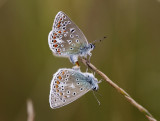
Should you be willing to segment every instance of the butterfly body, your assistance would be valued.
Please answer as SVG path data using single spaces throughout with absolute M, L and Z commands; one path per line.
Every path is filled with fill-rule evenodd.
M 79 56 L 84 57 L 82 56 L 87 57 L 87 55 L 90 55 L 91 57 L 91 52 L 94 48 L 94 45 L 92 44 L 88 44 L 88 42 L 82 31 L 76 25 L 68 16 L 61 11 L 59 12 L 58 12 L 54 20 L 53 27 L 48 36 L 48 43 L 50 48 L 55 56 L 68 57 L 72 63 L 74 63 L 78 61 L 78 58 Z
M 88 91 L 93 90 L 98 90 L 98 80 L 92 75 L 94 74 L 88 73 L 83 73 L 79 70 L 70 69 L 64 68 L 60 69 L 53 75 L 53 78 L 51 82 L 50 89 L 50 93 L 49 97 L 50 107 L 54 109 L 57 108 L 64 106 L 74 101 L 88 92 Z

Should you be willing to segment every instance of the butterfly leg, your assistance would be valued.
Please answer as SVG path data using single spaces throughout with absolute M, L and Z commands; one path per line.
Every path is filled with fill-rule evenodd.
M 77 70 L 81 69 L 80 68 L 78 60 L 78 56 L 76 55 L 71 55 L 70 58 L 70 62 L 71 62 L 77 66 L 73 66 L 73 69 Z
M 92 55 L 93 54 L 89 52 L 88 54 L 89 56 L 88 62 L 90 63 L 90 59 Z M 87 73 L 88 71 L 88 65 L 86 71 Z M 87 61 L 87 56 L 85 57 L 86 59 Z
M 75 62 L 76 66 L 80 67 L 79 66 L 79 62 L 77 61 Z
M 94 77 L 95 75 L 95 70 L 93 73 Z
M 86 72 L 88 72 L 88 67 L 87 65 Z
M 71 63 L 76 64 L 77 61 L 78 63 L 78 56 L 76 55 L 71 55 L 70 58 L 69 58 Z
M 102 79 L 97 82 L 99 83 L 103 82 L 102 81 Z
M 90 59 L 92 55 L 92 53 L 88 53 L 89 57 L 88 61 L 90 64 Z
M 87 55 L 86 55 L 82 57 L 85 58 L 83 59 L 87 60 Z M 86 72 L 88 72 L 88 66 L 87 64 Z
M 75 70 L 80 70 L 79 62 L 77 61 L 75 62 L 76 66 L 71 67 Z

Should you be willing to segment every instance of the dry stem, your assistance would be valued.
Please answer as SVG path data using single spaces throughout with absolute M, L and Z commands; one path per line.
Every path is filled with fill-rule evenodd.
M 111 80 L 102 72 L 99 70 L 92 64 L 85 59 L 81 59 L 82 63 L 98 74 L 103 78 L 107 81 L 105 82 L 107 82 L 113 87 L 121 94 L 126 98 L 124 99 L 128 99 L 126 100 L 133 105 L 135 107 L 146 116 L 149 121 L 157 121 L 149 112 L 149 111 L 139 104 L 126 92 Z
M 33 105 L 31 100 L 29 100 L 31 99 L 27 100 L 27 111 L 28 117 L 27 121 L 34 121 L 35 114 L 34 111 Z

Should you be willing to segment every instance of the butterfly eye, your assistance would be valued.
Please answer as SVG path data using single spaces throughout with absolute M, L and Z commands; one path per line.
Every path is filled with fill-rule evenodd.
M 93 49 L 95 48 L 95 45 L 94 44 L 90 44 L 90 48 Z
M 97 90 L 96 86 L 95 88 L 94 86 L 93 90 Z
M 80 80 L 78 79 L 77 77 L 76 81 Z M 79 83 L 79 82 L 78 81 L 78 83 Z

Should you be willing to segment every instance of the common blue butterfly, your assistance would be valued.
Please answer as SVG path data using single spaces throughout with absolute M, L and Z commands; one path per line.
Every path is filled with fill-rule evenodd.
M 49 99 L 50 107 L 54 109 L 59 108 L 68 104 L 74 101 L 85 94 L 86 93 L 91 90 L 98 90 L 99 86 L 98 85 L 99 82 L 98 81 L 94 76 L 93 74 L 89 73 L 83 73 L 79 70 L 70 69 L 64 68 L 60 69 L 53 75 L 53 78 L 51 82 L 50 88 L 50 92 Z
M 48 43 L 51 50 L 55 56 L 68 57 L 73 64 L 75 64 L 75 62 L 78 66 L 78 58 L 79 56 L 87 58 L 87 56 L 88 54 L 91 58 L 91 54 L 92 56 L 91 52 L 94 48 L 95 47 L 94 44 L 88 44 L 88 42 L 86 38 L 83 33 L 78 27 L 66 14 L 61 11 L 59 12 L 58 12 L 54 20 L 53 26 L 51 31 L 50 32 L 48 36 Z

